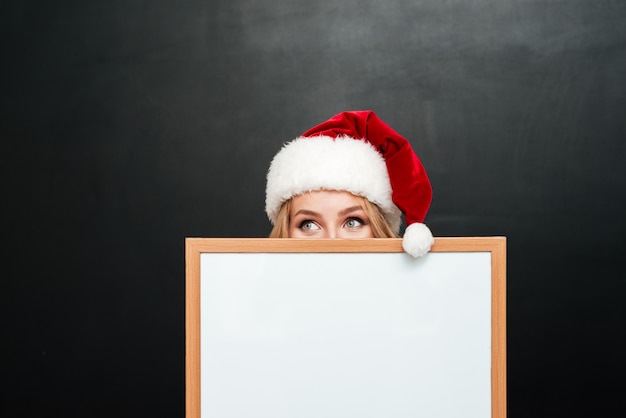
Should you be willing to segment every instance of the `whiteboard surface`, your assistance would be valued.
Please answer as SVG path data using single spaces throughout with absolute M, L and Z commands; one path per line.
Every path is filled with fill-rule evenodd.
M 450 253 L 430 253 L 418 260 L 402 253 L 203 253 L 200 258 L 201 340 L 201 414 L 202 418 L 293 417 L 446 417 L 491 417 L 491 256 L 490 252 L 454 252 Z

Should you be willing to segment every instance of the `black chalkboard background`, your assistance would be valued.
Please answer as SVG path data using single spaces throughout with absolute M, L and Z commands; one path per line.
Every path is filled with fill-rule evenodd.
M 508 401 L 510 417 L 598 416 L 616 408 L 623 411 L 625 273 L 621 262 L 626 251 L 626 2 L 614 0 L 334 1 L 287 0 L 171 1 L 5 1 L 1 8 L 2 76 L 0 121 L 4 255 L 2 279 L 2 417 L 185 417 L 184 237 L 263 237 L 270 231 L 264 210 L 265 175 L 270 159 L 283 143 L 341 110 L 370 109 L 411 141 L 430 175 L 435 196 L 426 222 L 436 236 L 502 235 L 508 238 Z

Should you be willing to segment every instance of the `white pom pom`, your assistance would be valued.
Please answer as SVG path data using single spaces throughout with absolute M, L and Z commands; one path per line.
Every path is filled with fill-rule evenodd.
M 419 257 L 424 255 L 429 252 L 434 242 L 434 238 L 429 228 L 424 223 L 413 223 L 406 228 L 403 239 L 402 244 L 403 247 L 406 252 L 414 257 Z

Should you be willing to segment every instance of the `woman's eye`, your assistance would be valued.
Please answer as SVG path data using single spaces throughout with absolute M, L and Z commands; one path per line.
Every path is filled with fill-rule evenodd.
M 365 224 L 364 223 L 361 219 L 360 219 L 355 217 L 353 218 L 349 218 L 345 223 L 346 227 L 349 228 L 357 228 Z
M 313 231 L 318 230 L 320 229 L 316 223 L 315 225 L 315 222 L 308 220 L 304 220 L 306 221 L 301 222 L 299 228 L 305 231 Z

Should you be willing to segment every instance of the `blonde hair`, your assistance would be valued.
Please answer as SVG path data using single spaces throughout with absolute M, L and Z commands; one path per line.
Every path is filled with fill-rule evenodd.
M 384 217 L 379 207 L 363 197 L 359 196 L 355 196 L 359 202 L 369 219 L 372 232 L 374 238 L 398 238 L 399 236 L 393 231 Z M 291 198 L 283 203 L 276 218 L 273 228 L 269 235 L 269 238 L 289 238 L 289 224 L 290 220 L 289 216 L 291 208 Z

